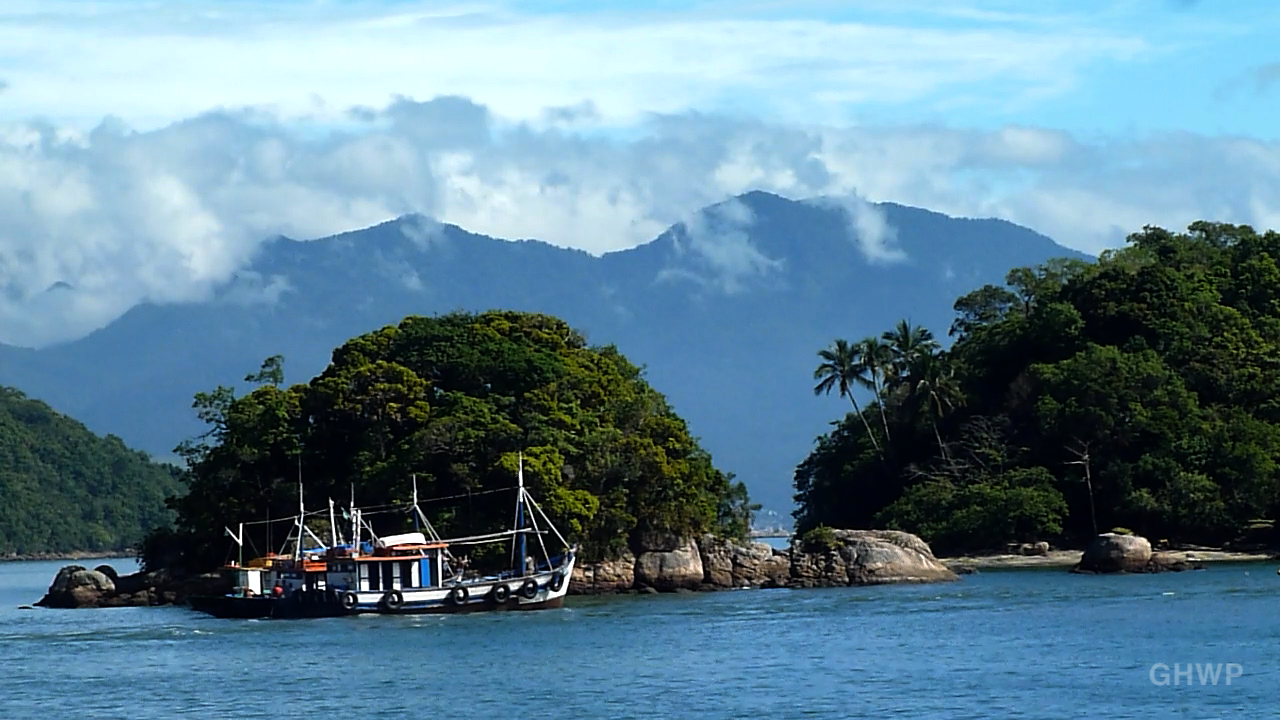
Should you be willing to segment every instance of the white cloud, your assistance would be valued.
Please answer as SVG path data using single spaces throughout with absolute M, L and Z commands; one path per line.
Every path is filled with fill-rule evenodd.
M 893 230 L 868 202 L 890 200 L 962 216 L 997 216 L 1027 225 L 1076 248 L 1096 253 L 1149 223 L 1177 228 L 1201 218 L 1275 226 L 1280 213 L 1280 144 L 1186 134 L 1086 142 L 1052 130 L 1018 127 L 985 132 L 934 127 L 846 128 L 784 126 L 705 115 L 655 116 L 627 138 L 502 124 L 486 108 L 456 97 L 422 103 L 405 100 L 368 112 L 364 132 L 310 137 L 259 114 L 213 113 L 150 132 L 132 132 L 113 120 L 86 134 L 33 123 L 7 126 L 0 134 L 0 331 L 0 342 L 37 345 L 79 336 L 110 321 L 140 301 L 176 302 L 206 299 L 248 261 L 262 240 L 280 234 L 306 239 L 363 227 L 411 212 L 500 237 L 534 237 L 599 253 L 651 240 L 674 222 L 691 218 L 690 249 L 699 254 L 703 277 L 730 291 L 777 268 L 777 261 L 749 243 L 750 218 L 742 204 L 729 202 L 708 217 L 698 209 L 756 188 L 795 198 L 842 197 L 854 238 L 870 257 L 897 258 Z M 406 242 L 428 252 L 440 236 L 437 221 L 421 218 L 405 228 Z M 278 281 L 247 286 L 268 299 L 288 289 Z M 399 280 L 413 288 L 414 277 L 397 271 Z M 59 281 L 72 290 L 46 292 Z
M 842 213 L 849 225 L 848 232 L 850 241 L 856 244 L 866 259 L 872 263 L 893 263 L 907 259 L 906 253 L 895 245 L 897 240 L 897 231 L 888 221 L 883 209 L 871 203 L 855 193 L 838 197 L 825 196 L 811 199 L 811 203 L 824 207 L 832 208 Z
M 419 250 L 426 251 L 438 246 L 444 239 L 443 232 L 444 228 L 443 224 L 436 220 L 419 214 L 413 214 L 404 218 L 398 225 L 399 232 Z
M 266 278 L 259 272 L 251 270 L 240 270 L 235 273 L 227 284 L 218 290 L 217 302 L 239 305 L 273 305 L 286 293 L 294 290 L 288 279 L 281 275 L 272 275 Z
M 1280 147 L 1263 141 L 1190 135 L 1082 140 L 1062 131 L 1019 125 L 981 131 L 933 126 L 847 125 L 850 111 L 900 104 L 930 112 L 959 107 L 1019 105 L 1064 92 L 1100 63 L 1153 57 L 1205 27 L 1205 17 L 1170 29 L 1154 19 L 1142 26 L 1159 44 L 1117 28 L 1144 12 L 1137 3 L 1089 15 L 1062 1 L 1051 16 L 1011 0 L 943 10 L 924 0 L 705 1 L 697 10 L 527 14 L 499 4 L 190 2 L 10 0 L 0 16 L 0 342 L 38 345 L 84 335 L 138 303 L 204 300 L 271 301 L 290 289 L 286 279 L 237 276 L 264 238 L 280 234 L 306 239 L 358 228 L 413 212 L 422 216 L 401 228 L 407 242 L 427 253 L 442 239 L 438 220 L 506 238 L 532 237 L 597 253 L 636 245 L 685 218 L 703 279 L 729 292 L 773 271 L 779 262 L 749 243 L 750 219 L 732 201 L 708 218 L 699 209 L 756 188 L 795 198 L 841 197 L 853 238 L 870 258 L 898 258 L 892 229 L 870 202 L 890 200 L 960 215 L 1005 217 L 1093 253 L 1148 223 L 1177 227 L 1202 217 L 1274 226 L 1280 213 Z M 387 270 L 408 288 L 420 287 L 420 278 L 398 265 Z M 830 13 L 856 6 L 856 23 Z
M 1152 52 L 1149 42 L 1129 31 L 1108 30 L 1085 13 L 986 13 L 983 25 L 954 21 L 964 13 L 907 5 L 895 12 L 890 5 L 860 0 L 860 20 L 834 19 L 830 7 L 756 7 L 744 2 L 712 2 L 682 13 L 637 9 L 576 13 L 526 11 L 520 3 L 357 2 L 219 2 L 147 3 L 136 1 L 13 0 L 0 9 L 0 44 L 10 61 L 0 58 L 0 73 L 10 85 L 0 113 L 72 118 L 86 127 L 110 112 L 141 128 L 152 128 L 214 108 L 264 107 L 288 118 L 337 120 L 348 106 L 382 106 L 393 96 L 467 95 L 505 117 L 533 121 L 548 107 L 589 107 L 598 121 L 628 123 L 650 114 L 722 107 L 727 100 L 777 119 L 843 120 L 850 103 L 891 103 L 925 100 L 938 106 L 976 89 L 997 87 L 1000 104 L 1069 88 L 1074 77 L 1099 62 L 1131 58 Z
M 744 290 L 752 278 L 763 276 L 782 268 L 783 260 L 768 257 L 751 242 L 750 233 L 755 217 L 750 207 L 735 197 L 694 213 L 673 232 L 672 237 L 679 264 L 659 272 L 659 281 L 688 279 L 733 295 Z

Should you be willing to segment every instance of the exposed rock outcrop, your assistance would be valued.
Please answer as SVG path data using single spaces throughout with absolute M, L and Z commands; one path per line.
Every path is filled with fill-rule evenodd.
M 43 598 L 34 605 L 43 607 L 72 609 L 77 608 L 163 605 L 182 603 L 188 595 L 207 593 L 218 594 L 230 591 L 230 580 L 223 574 L 218 572 L 189 577 L 177 578 L 164 571 L 137 573 L 121 576 L 110 566 L 100 566 L 92 571 L 78 565 L 68 565 L 61 569 Z
M 1173 552 L 1153 552 L 1149 541 L 1142 536 L 1111 533 L 1103 533 L 1094 538 L 1086 549 L 1079 564 L 1072 568 L 1073 573 L 1105 574 L 1110 573 L 1145 573 L 1179 571 L 1191 569 L 1192 565 L 1183 553 Z
M 650 539 L 645 543 L 650 546 L 634 557 L 626 555 L 616 560 L 577 566 L 570 587 L 570 594 L 594 594 L 639 591 L 715 590 L 748 587 L 807 587 L 950 581 L 959 577 L 935 558 L 927 544 L 915 536 L 902 532 L 835 530 L 830 548 L 807 549 L 794 542 L 788 550 L 778 550 L 760 542 L 742 543 L 705 534 L 698 542 L 688 539 Z
M 1178 572 L 1203 567 L 1190 559 L 1186 553 L 1170 551 L 1155 551 L 1144 572 Z
M 954 581 L 960 577 L 936 558 L 927 544 L 917 536 L 903 532 L 884 530 L 835 530 L 833 546 L 806 552 L 794 539 L 791 550 L 790 585 L 794 587 L 818 587 Z
M 635 585 L 635 557 L 628 549 L 619 558 L 593 563 L 576 563 L 570 582 L 569 594 L 580 595 L 607 594 L 631 591 Z
M 754 542 L 742 544 L 711 535 L 705 535 L 698 544 L 704 571 L 703 583 L 711 589 L 720 589 L 750 587 L 777 587 L 786 585 L 790 577 L 790 557 L 788 552 L 774 549 L 766 543 Z
M 1046 556 L 1050 551 L 1050 546 L 1048 542 L 1042 541 L 1033 543 L 1022 543 L 1010 545 L 1008 549 L 1009 553 L 1024 556 Z
M 1125 535 L 1113 533 L 1105 533 L 1094 538 L 1087 547 L 1078 566 L 1079 570 L 1104 573 L 1115 572 L 1128 572 L 1139 571 L 1150 562 L 1152 554 L 1151 545 L 1146 538 L 1134 535 Z
M 98 570 L 89 570 L 79 565 L 69 565 L 62 568 L 58 573 L 45 596 L 35 605 L 44 607 L 63 608 L 90 607 L 99 605 L 103 599 L 114 595 L 116 591 L 114 580 Z
M 670 549 L 660 548 L 643 552 L 637 556 L 634 568 L 635 585 L 640 588 L 650 587 L 660 591 L 693 590 L 700 588 L 704 578 L 704 568 L 698 545 L 691 539 L 683 539 L 669 544 Z

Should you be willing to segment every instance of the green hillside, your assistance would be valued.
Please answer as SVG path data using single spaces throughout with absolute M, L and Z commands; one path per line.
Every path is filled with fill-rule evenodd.
M 835 343 L 820 353 L 816 391 L 845 395 L 852 409 L 796 470 L 799 530 L 819 527 L 891 527 L 917 532 L 942 552 L 1001 548 L 1008 542 L 1039 540 L 1084 542 L 1097 532 L 1120 526 L 1155 539 L 1202 544 L 1272 542 L 1266 532 L 1280 514 L 1280 268 L 1280 232 L 1257 233 L 1249 227 L 1197 222 L 1183 234 L 1152 227 L 1130 236 L 1128 247 L 1106 253 L 1094 264 L 1063 260 L 1010 272 L 1006 287 L 989 285 L 957 299 L 953 346 L 944 351 L 932 332 L 904 321 L 881 336 Z
M 12 388 L 0 387 L 0 555 L 21 555 L 83 551 L 108 551 L 135 548 L 149 530 L 170 523 L 172 513 L 165 507 L 164 498 L 180 489 L 176 468 L 152 462 L 147 455 L 127 448 L 117 436 L 97 437 L 79 422 L 56 412 L 43 402 L 37 401 Z

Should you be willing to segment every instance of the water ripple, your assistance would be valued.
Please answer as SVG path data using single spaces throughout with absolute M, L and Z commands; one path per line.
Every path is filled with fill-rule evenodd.
M 178 608 L 133 608 L 92 611 L 19 611 L 13 607 L 39 596 L 58 564 L 0 565 L 0 718 L 37 718 L 302 717 L 419 718 L 438 714 L 572 718 L 1036 718 L 1269 717 L 1280 670 L 1280 620 L 1274 610 L 1280 582 L 1270 566 L 1218 566 L 1202 572 L 1140 577 L 1080 577 L 1057 571 L 988 571 L 949 585 L 729 592 L 711 594 L 575 598 L 561 611 L 453 616 L 356 617 L 305 621 L 222 621 Z M 1151 682 L 1153 664 L 1238 663 L 1245 671 L 1231 686 L 1158 686 Z

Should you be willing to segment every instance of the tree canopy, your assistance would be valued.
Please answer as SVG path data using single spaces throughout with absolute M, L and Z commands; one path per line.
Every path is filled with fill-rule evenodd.
M 904 323 L 880 336 L 851 344 L 840 339 L 819 353 L 815 392 L 869 390 L 872 397 L 823 435 L 795 473 L 800 532 L 820 526 L 897 528 L 917 533 L 943 551 L 997 549 L 1009 542 L 1046 539 L 1076 541 L 1117 526 L 1170 541 L 1221 543 L 1275 520 L 1280 495 L 1280 234 L 1233 225 L 1197 222 L 1181 234 L 1150 226 L 1129 237 L 1126 248 L 1104 253 L 1096 263 L 1062 260 L 1009 272 L 1005 287 L 987 285 L 956 300 L 951 347 L 944 351 L 928 330 Z
M 179 488 L 178 469 L 152 462 L 146 454 L 129 449 L 117 436 L 98 437 L 82 424 L 11 388 L 0 387 L 0 516 L 0 555 L 54 554 L 76 551 L 109 552 L 137 548 L 147 531 L 170 524 L 171 516 L 164 499 Z
M 258 385 L 242 397 L 225 387 L 197 395 L 193 405 L 210 430 L 178 449 L 189 460 L 188 493 L 170 501 L 177 514 L 176 531 L 154 535 L 144 559 L 149 566 L 209 567 L 226 559 L 225 525 L 297 514 L 299 476 L 303 477 L 308 509 L 326 508 L 330 497 L 344 505 L 353 492 L 358 507 L 381 507 L 409 502 L 415 476 L 421 498 L 453 498 L 448 503 L 422 505 L 442 536 L 492 532 L 511 523 L 514 489 L 519 452 L 523 454 L 526 485 L 568 540 L 582 542 L 588 557 L 613 554 L 647 533 L 693 534 L 710 531 L 741 536 L 749 529 L 752 509 L 742 484 L 718 470 L 665 400 L 613 346 L 593 347 L 563 321 L 546 315 L 498 311 L 479 314 L 456 313 L 434 317 L 416 316 L 350 340 L 334 351 L 329 368 L 306 384 L 283 387 L 280 357 L 268 358 L 260 372 L 245 379 Z M 412 517 L 402 512 L 371 516 L 381 534 L 410 528 Z M 272 539 L 259 526 L 249 536 L 262 552 L 285 535 L 282 527 Z

